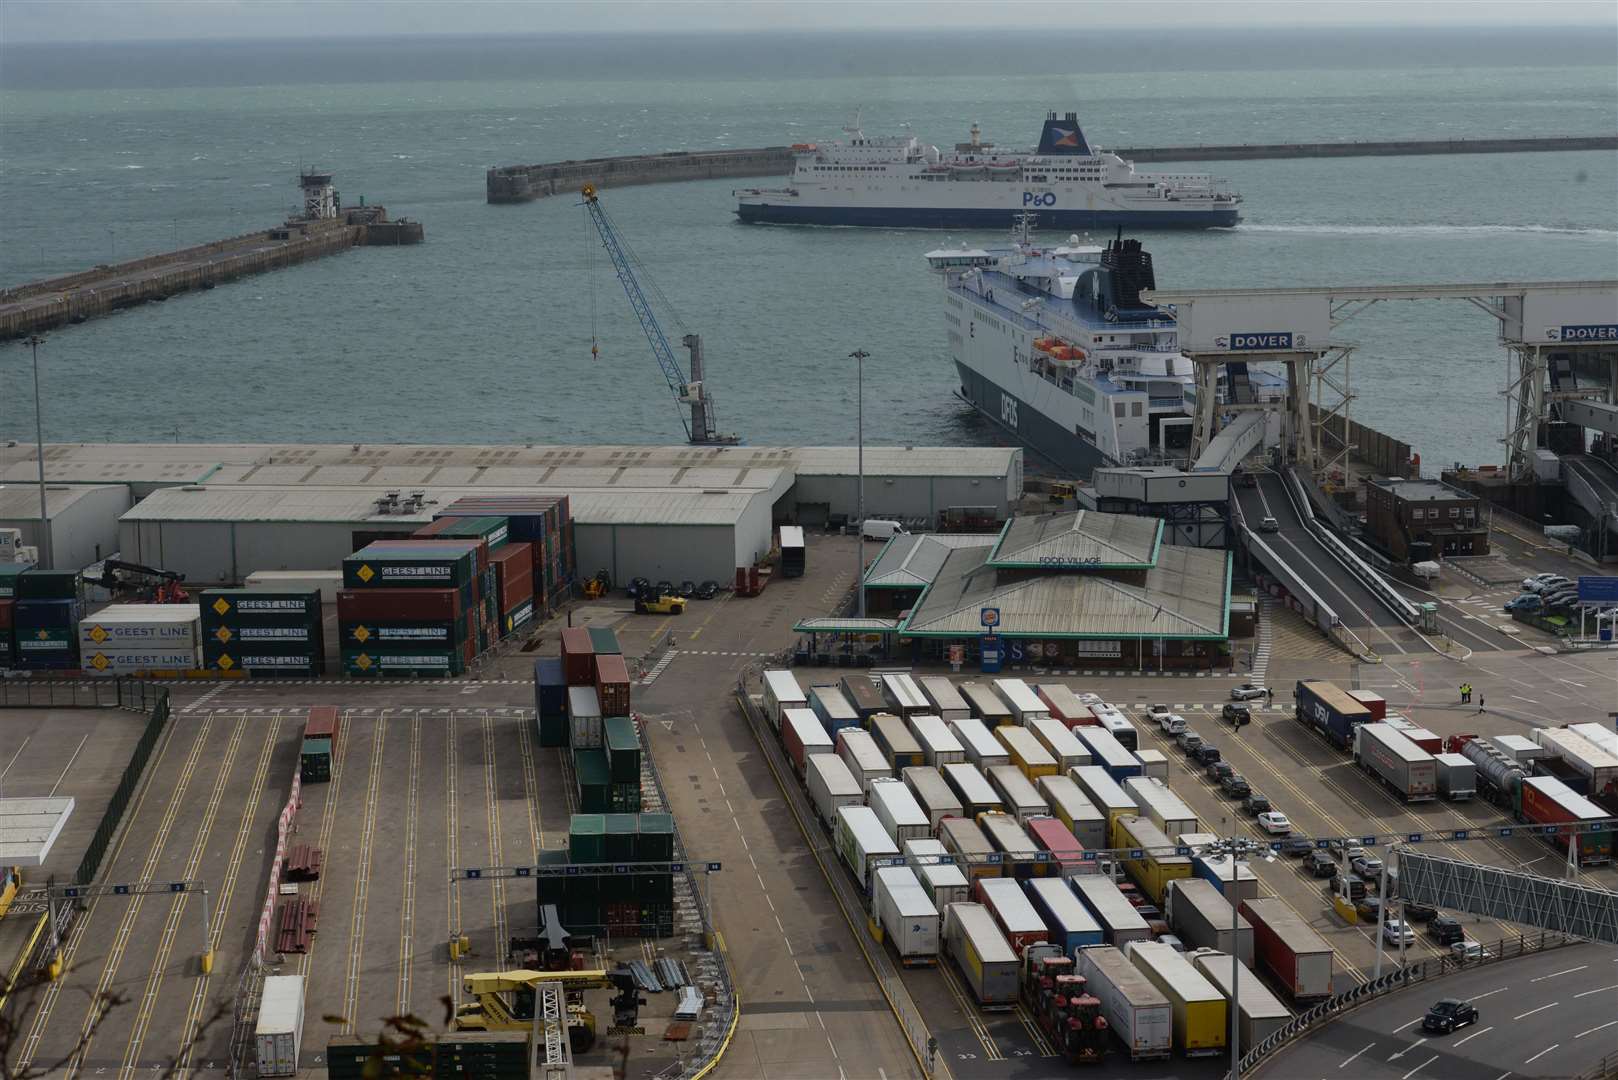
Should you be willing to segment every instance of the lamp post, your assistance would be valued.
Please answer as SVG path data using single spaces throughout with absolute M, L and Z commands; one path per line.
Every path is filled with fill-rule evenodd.
M 1230 1026 L 1228 1040 L 1230 1048 L 1229 1080 L 1240 1080 L 1240 1053 L 1239 980 L 1241 965 L 1238 946 L 1240 918 L 1238 895 L 1228 895 L 1232 909 L 1232 924 L 1230 1010 Z M 1203 850 L 1203 854 L 1224 855 L 1231 861 L 1228 890 L 1233 894 L 1239 892 L 1239 872 L 1242 865 L 1241 857 L 1261 852 L 1267 861 L 1274 861 L 1273 851 L 1258 841 L 1241 837 L 1234 837 L 1215 841 Z
M 863 586 L 863 553 L 864 535 L 863 528 L 864 506 L 863 463 L 863 362 L 871 355 L 863 349 L 857 349 L 848 356 L 856 360 L 857 366 L 857 528 L 855 584 L 856 588 L 858 617 L 864 619 L 866 612 L 866 604 Z
M 31 347 L 33 374 L 34 402 L 36 421 L 36 451 L 37 457 L 41 530 L 40 557 L 42 567 L 47 570 L 52 569 L 50 525 L 47 510 L 47 495 L 46 488 L 39 370 L 37 350 L 44 339 L 33 333 L 26 342 Z

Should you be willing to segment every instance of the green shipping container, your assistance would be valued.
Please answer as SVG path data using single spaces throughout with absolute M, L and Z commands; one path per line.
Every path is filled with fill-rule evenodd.
M 627 717 L 608 717 L 603 722 L 604 741 L 610 769 L 610 780 L 615 783 L 639 783 L 641 772 L 641 749 L 638 734 L 632 720 Z
M 342 649 L 342 668 L 346 674 L 361 677 L 400 676 L 441 677 L 463 674 L 464 670 L 464 658 L 461 653 L 438 650 L 417 650 L 399 653 L 362 649 Z
M 604 904 L 619 904 L 636 902 L 638 898 L 635 893 L 636 875 L 625 873 L 605 875 L 597 879 L 599 883 L 599 903 Z
M 636 860 L 638 825 L 639 815 L 630 813 L 609 813 L 604 816 L 605 824 L 605 860 L 611 862 L 627 862 Z
M 588 813 L 604 813 L 612 809 L 621 809 L 610 805 L 610 775 L 605 752 L 599 749 L 574 749 L 574 766 L 578 787 L 578 810 Z
M 75 600 L 81 596 L 81 580 L 79 572 L 70 570 L 58 571 L 39 570 L 35 568 L 15 579 L 15 598 L 20 600 L 35 599 Z
M 549 715 L 536 717 L 540 747 L 562 747 L 567 745 L 568 729 L 566 716 Z
M 374 545 L 343 560 L 344 589 L 380 588 L 444 588 L 461 587 L 472 581 L 476 571 L 476 553 L 472 549 L 463 552 L 427 547 L 413 550 L 395 546 L 373 551 Z
M 575 813 L 571 818 L 569 830 L 569 854 L 574 863 L 595 863 L 607 861 L 607 840 L 608 828 L 607 819 L 603 814 L 589 813 Z
M 479 539 L 485 541 L 491 550 L 502 546 L 509 541 L 509 519 L 503 515 L 453 519 L 435 529 L 431 539 Z
M 332 755 L 332 745 L 329 737 L 303 739 L 300 761 L 300 774 L 304 782 L 320 782 L 329 781 Z
M 598 655 L 607 654 L 623 654 L 616 632 L 609 628 L 601 628 L 591 627 L 589 631 L 594 653 Z
M 32 570 L 32 565 L 8 562 L 0 564 L 0 600 L 16 598 L 20 578 Z
M 672 861 L 674 856 L 674 820 L 670 813 L 643 813 L 638 817 L 636 860 L 649 862 Z

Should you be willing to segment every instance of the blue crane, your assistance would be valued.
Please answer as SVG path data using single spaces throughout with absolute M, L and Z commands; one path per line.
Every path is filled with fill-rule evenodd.
M 706 393 L 703 383 L 701 336 L 687 333 L 681 343 L 690 351 L 691 377 L 687 378 L 635 274 L 630 256 L 598 199 L 594 185 L 586 184 L 582 190 L 584 204 L 610 258 L 619 280 L 677 403 L 689 407 L 689 418 L 682 412 L 681 419 L 691 445 L 732 445 L 739 442 L 738 436 L 717 434 L 712 398 Z M 598 355 L 598 346 L 592 342 L 592 355 Z

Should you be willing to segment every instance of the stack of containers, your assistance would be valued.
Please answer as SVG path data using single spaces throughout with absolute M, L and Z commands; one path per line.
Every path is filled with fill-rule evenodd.
M 480 557 L 477 579 L 477 607 L 478 617 L 476 651 L 480 653 L 492 647 L 502 635 L 502 614 L 493 554 L 509 541 L 509 526 L 506 518 L 495 516 L 477 517 L 439 517 L 413 534 L 417 539 L 448 540 L 452 539 L 478 541 L 486 545 Z
M 203 667 L 223 671 L 248 671 L 258 675 L 316 676 L 325 672 L 325 651 L 320 590 L 276 591 L 267 588 L 204 590 L 199 599 Z
M 536 700 L 536 720 L 538 728 L 539 744 L 544 747 L 562 747 L 568 745 L 567 682 L 561 657 L 542 657 L 537 660 L 535 666 Z
M 672 875 L 652 873 L 615 873 L 600 875 L 573 874 L 541 877 L 538 882 L 538 906 L 555 905 L 564 926 L 579 934 L 601 930 L 621 936 L 645 933 L 651 936 L 670 936 L 673 930 Z M 578 813 L 571 817 L 567 849 L 542 852 L 541 864 L 662 863 L 674 860 L 672 815 L 628 813 Z
M 499 624 L 502 638 L 517 633 L 532 621 L 534 614 L 534 590 L 531 545 L 525 542 L 507 544 L 491 552 L 491 562 L 495 571 L 498 605 L 501 613 Z
M 552 737 L 566 734 L 566 744 L 572 747 L 580 808 L 596 812 L 638 812 L 641 807 L 639 734 L 630 714 L 630 690 L 628 673 L 615 636 L 609 631 L 568 628 L 561 633 L 562 654 L 556 661 L 566 689 L 542 691 L 552 694 L 565 693 L 567 719 L 560 732 L 550 720 Z M 536 666 L 536 679 L 542 686 L 554 686 L 558 668 L 547 668 L 543 676 Z M 546 739 L 542 705 L 542 744 L 561 745 Z
M 345 591 L 338 593 L 337 604 L 343 668 L 353 675 L 460 675 L 476 655 L 478 641 L 489 633 L 480 614 L 479 578 L 487 560 L 487 544 L 477 540 L 413 540 L 375 542 L 343 561 Z
M 78 642 L 83 669 L 89 674 L 106 676 L 186 672 L 197 669 L 201 661 L 199 645 L 199 606 L 194 604 L 112 604 L 79 622 Z
M 73 670 L 81 667 L 78 626 L 84 615 L 81 578 L 77 572 L 30 570 L 14 577 L 15 600 L 12 617 L 18 667 L 39 670 Z
M 530 543 L 533 562 L 533 580 L 536 609 L 546 612 L 553 610 L 566 598 L 577 575 L 573 546 L 573 525 L 567 496 L 483 495 L 462 498 L 446 508 L 443 517 L 459 517 L 501 515 L 507 519 L 509 541 Z
M 17 580 L 30 568 L 24 564 L 10 563 L 0 563 L 0 667 L 10 667 L 17 661 L 14 631 Z

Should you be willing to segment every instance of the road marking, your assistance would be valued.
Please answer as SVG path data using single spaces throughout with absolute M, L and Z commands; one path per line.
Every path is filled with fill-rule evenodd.
M 1618 984 L 1614 984 L 1607 986 L 1601 987 L 1583 992 L 1574 995 L 1574 998 L 1581 998 L 1593 994 L 1618 990 Z
M 383 709 L 381 714 L 374 722 L 368 780 L 363 804 L 364 814 L 359 847 L 354 864 L 355 880 L 342 1008 L 343 1026 L 342 1034 L 351 1035 L 356 1032 L 359 993 L 363 967 L 364 937 L 377 819 L 377 804 L 381 786 L 382 760 L 389 709 Z
M 54 797 L 72 766 L 88 739 L 88 732 L 83 737 L 59 776 L 57 781 L 53 786 L 49 793 L 49 797 Z M 11 767 L 8 765 L 7 770 Z
M 1552 1002 L 1513 1017 L 1513 1020 L 1520 1020 L 1524 1018 L 1557 1006 L 1560 1002 Z
M 1438 1059 L 1439 1055 L 1435 1054 L 1427 1061 L 1412 1069 L 1401 1077 L 1401 1080 L 1408 1080 L 1417 1073 Z
M 1479 1030 L 1456 1041 L 1452 1046 L 1459 1046 L 1472 1039 L 1494 1030 L 1493 1025 Z
M 1524 1064 L 1531 1064 L 1532 1062 L 1558 1048 L 1560 1044 L 1553 1044 L 1529 1058 L 1525 1060 Z
M 31 740 L 32 735 L 26 737 L 4 770 L 0 770 L 0 780 L 3 780 Z
M 1482 994 L 1473 995 L 1470 1000 L 1474 1001 L 1506 991 L 1510 987 L 1502 987 L 1489 991 Z
M 420 717 L 412 717 L 407 799 L 404 879 L 402 887 L 398 968 L 396 983 L 395 1015 L 409 1015 L 412 988 L 413 936 L 415 917 L 415 887 L 418 826 L 420 759 Z
M 1391 1034 L 1397 1034 L 1419 1022 L 1423 1018 L 1417 1017 L 1407 1022 L 1394 1030 Z
M 1580 965 L 1578 967 L 1567 969 L 1531 979 L 1530 982 L 1535 982 L 1542 981 L 1562 975 L 1584 970 L 1589 966 L 1587 965 Z
M 1410 1052 L 1424 1044 L 1428 1040 L 1428 1036 L 1423 1036 L 1416 1042 L 1396 1052 L 1389 1057 L 1389 1061 L 1400 1059 Z M 1415 1020 L 1410 1023 L 1415 1023 Z M 1407 1023 L 1406 1027 L 1410 1026 Z
M 1345 1067 L 1366 1052 L 1374 1047 L 1377 1044 L 1373 1043 L 1367 1045 L 1342 1062 L 1337 1068 L 1341 1069 Z
M 1580 1038 L 1593 1033 L 1618 1024 L 1618 1020 L 1614 1020 L 1576 1034 L 1575 1039 Z

